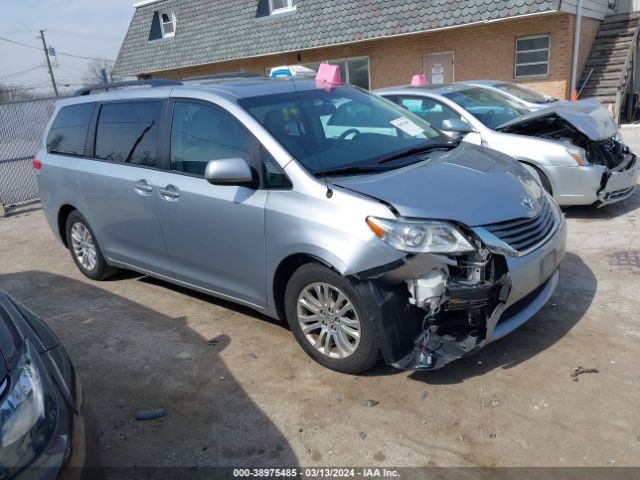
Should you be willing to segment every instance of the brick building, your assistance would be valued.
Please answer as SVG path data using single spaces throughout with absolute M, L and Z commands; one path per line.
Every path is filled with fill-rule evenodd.
M 432 83 L 485 78 L 520 82 L 557 97 L 568 97 L 570 88 L 577 0 L 461 0 L 457 1 L 427 0 L 418 1 L 398 0 L 144 0 L 134 5 L 136 10 L 116 63 L 114 73 L 144 77 L 180 78 L 240 70 L 264 73 L 274 66 L 297 64 L 313 67 L 324 60 L 339 63 L 343 71 L 343 79 L 366 88 L 377 88 L 407 83 L 413 73 L 424 72 Z M 608 0 L 588 0 L 583 2 L 583 9 L 578 74 L 583 70 L 602 19 L 610 12 Z

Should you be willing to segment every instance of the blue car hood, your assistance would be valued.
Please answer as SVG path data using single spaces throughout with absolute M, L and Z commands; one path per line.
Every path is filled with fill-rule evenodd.
M 527 195 L 539 202 L 543 201 L 544 193 L 538 183 L 523 166 L 511 158 L 496 151 L 465 143 L 448 152 L 433 152 L 423 161 L 410 166 L 377 174 L 337 177 L 331 180 L 333 184 L 380 200 L 392 205 L 401 216 L 411 218 L 449 220 L 459 222 L 471 227 L 520 218 L 528 218 L 533 214 L 523 205 L 522 198 Z

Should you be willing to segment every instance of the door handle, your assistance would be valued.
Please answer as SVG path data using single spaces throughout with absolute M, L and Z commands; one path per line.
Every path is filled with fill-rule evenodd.
M 147 180 L 143 179 L 141 180 L 140 180 L 134 184 L 134 191 L 140 195 L 146 196 L 150 195 L 153 191 L 153 186 L 149 184 Z
M 167 185 L 166 187 L 159 189 L 159 193 L 162 198 L 168 201 L 177 201 L 180 196 L 180 192 L 175 186 L 171 185 Z

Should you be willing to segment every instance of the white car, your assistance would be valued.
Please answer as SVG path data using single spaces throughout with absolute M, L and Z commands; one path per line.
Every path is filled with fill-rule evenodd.
M 624 200 L 632 195 L 636 187 L 640 170 L 640 163 L 635 155 L 622 143 L 617 126 L 606 109 L 596 101 L 589 100 L 532 111 L 523 104 L 489 88 L 459 83 L 445 86 L 397 87 L 378 90 L 376 93 L 404 107 L 449 135 L 502 152 L 521 162 L 553 196 L 560 205 L 604 205 Z
M 552 106 L 556 106 L 562 103 L 571 103 L 562 101 L 558 99 L 541 93 L 512 82 L 507 82 L 495 80 L 476 80 L 472 81 L 458 82 L 458 83 L 486 88 L 497 92 L 517 102 L 524 104 L 528 109 L 533 111 L 543 109 Z

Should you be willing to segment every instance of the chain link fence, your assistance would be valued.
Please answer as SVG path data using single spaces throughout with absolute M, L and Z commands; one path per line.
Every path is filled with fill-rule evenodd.
M 39 200 L 36 174 L 30 162 L 41 147 L 45 127 L 55 107 L 56 98 L 47 98 L 34 100 L 4 103 L 0 103 L 0 215 L 18 207 L 34 203 Z

